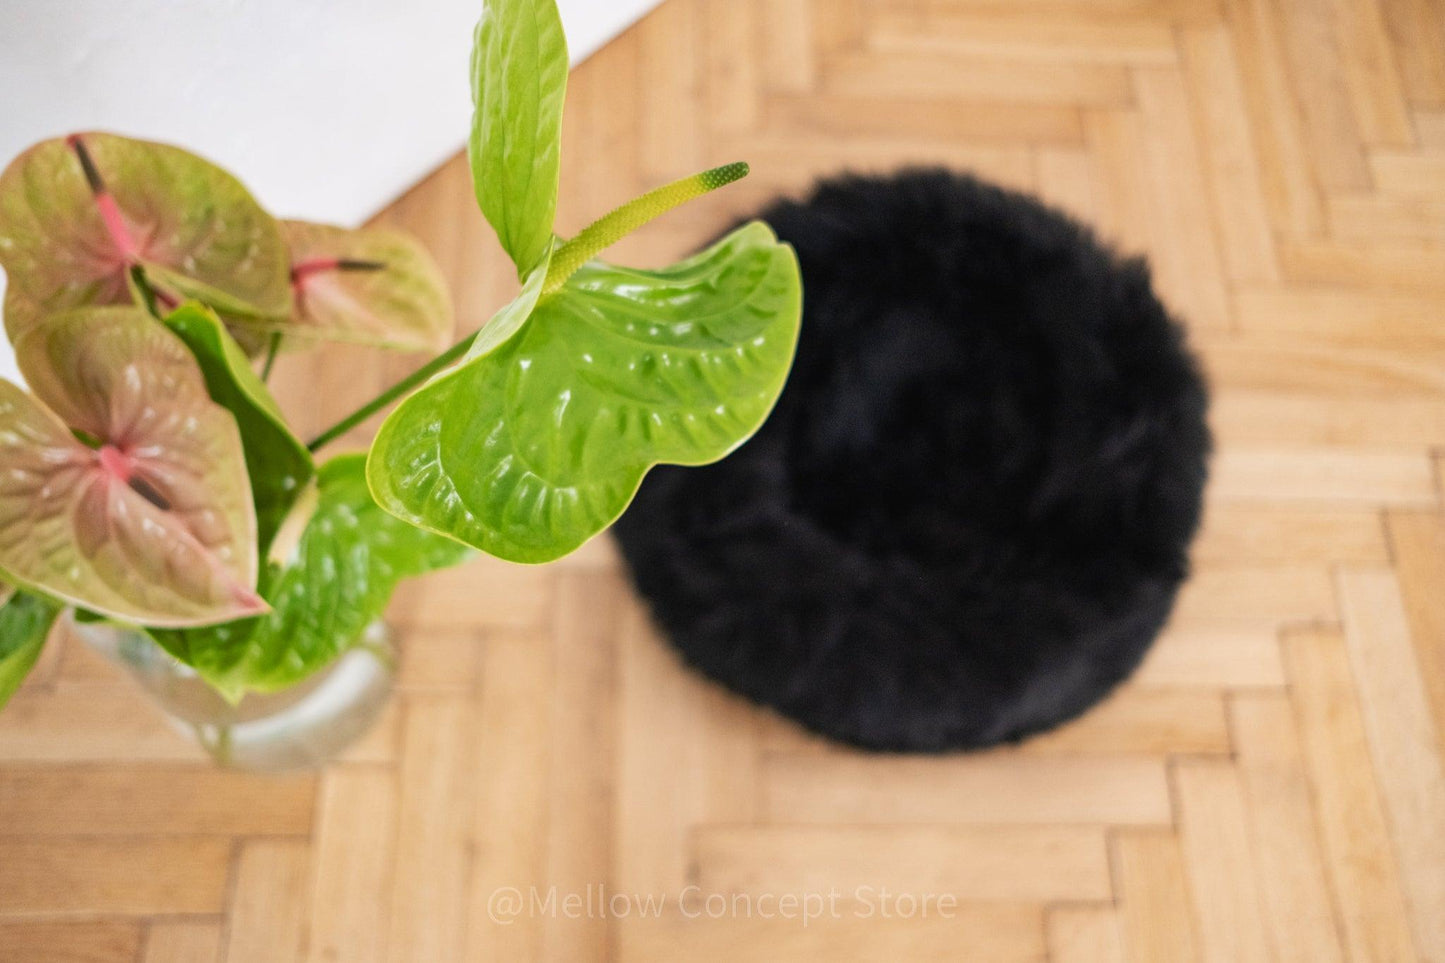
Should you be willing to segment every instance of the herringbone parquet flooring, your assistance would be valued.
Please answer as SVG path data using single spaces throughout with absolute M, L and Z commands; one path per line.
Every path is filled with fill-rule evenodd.
M 8 961 L 292 961 L 928 959 L 982 961 L 1445 961 L 1445 529 L 1438 472 L 1445 441 L 1445 0 L 672 0 L 574 73 L 567 120 L 563 228 L 569 231 L 645 187 L 714 163 L 750 159 L 752 178 L 634 237 L 615 256 L 645 263 L 679 255 L 777 191 L 799 190 L 818 173 L 940 161 L 1042 194 L 1153 261 L 1162 292 L 1187 320 L 1213 380 L 1219 449 L 1194 575 L 1168 632 L 1135 681 L 1081 722 L 1019 749 L 952 759 L 870 758 L 824 746 L 687 675 L 649 629 L 604 540 L 559 566 L 529 570 L 486 561 L 408 587 L 393 608 L 407 646 L 400 696 L 375 734 L 325 774 L 273 779 L 216 772 L 164 724 L 124 678 L 76 645 L 57 645 L 0 721 L 0 959 Z M 514 284 L 473 203 L 463 161 L 452 161 L 381 216 L 423 234 L 448 271 L 466 324 L 486 319 Z M 338 348 L 320 361 L 288 360 L 283 399 L 308 428 L 364 399 L 411 363 Z M 842 893 L 826 919 L 787 919 L 782 896 Z M 494 892 L 535 886 L 544 902 L 500 923 Z M 657 916 L 608 901 L 614 893 L 663 899 Z

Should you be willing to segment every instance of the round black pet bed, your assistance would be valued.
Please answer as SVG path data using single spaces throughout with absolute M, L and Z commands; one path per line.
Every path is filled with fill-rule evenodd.
M 626 560 L 657 621 L 690 663 L 722 684 L 831 738 L 875 750 L 933 751 L 974 748 L 1020 739 L 1076 717 L 1134 670 L 1165 621 L 1187 569 L 1187 548 L 1198 525 L 1209 446 L 1205 388 L 1182 334 L 1153 293 L 1144 263 L 1113 257 L 1087 229 L 1025 196 L 944 171 L 913 171 L 889 178 L 844 177 L 824 184 L 805 202 L 781 202 L 761 215 L 801 256 L 806 312 L 796 366 L 777 409 L 757 437 L 724 462 L 701 469 L 660 468 L 652 473 L 616 530 Z

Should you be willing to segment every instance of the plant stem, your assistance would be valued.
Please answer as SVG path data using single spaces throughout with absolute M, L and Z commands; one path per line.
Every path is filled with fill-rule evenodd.
M 282 333 L 278 331 L 272 333 L 269 342 L 268 348 L 261 375 L 262 383 L 268 383 L 278 354 L 282 339 Z
M 308 449 L 314 453 L 346 433 L 414 388 L 418 386 L 462 357 L 476 338 L 474 334 L 462 340 L 337 423 L 323 432 L 307 445 Z
M 161 315 L 157 308 L 155 290 L 150 286 L 142 268 L 138 265 L 130 267 L 129 272 L 132 281 L 141 297 L 141 306 L 157 320 L 161 320 Z

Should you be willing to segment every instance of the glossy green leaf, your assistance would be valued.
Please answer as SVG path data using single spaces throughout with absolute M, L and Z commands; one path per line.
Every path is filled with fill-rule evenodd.
M 140 264 L 168 294 L 203 299 L 226 314 L 287 317 L 291 307 L 288 256 L 280 228 L 235 178 L 211 163 L 177 148 L 99 132 L 42 142 L 22 154 L 0 176 L 0 264 L 6 271 L 5 323 L 13 340 L 47 314 L 83 306 L 132 303 L 127 272 Z M 82 152 L 92 166 L 88 177 Z
M 35 663 L 59 613 L 59 607 L 48 601 L 28 594 L 16 594 L 9 592 L 8 597 L 0 601 L 0 707 L 3 707 L 20 685 Z M 5 586 L 0 585 L 0 592 L 7 591 Z
M 662 272 L 628 270 L 594 262 L 581 268 L 557 293 L 541 300 L 525 324 L 501 344 L 437 377 L 398 407 L 380 428 L 367 471 L 377 501 L 397 516 L 509 560 L 542 563 L 569 553 L 618 518 L 648 470 L 657 463 L 699 465 L 723 458 L 760 427 L 781 391 L 795 350 L 801 315 L 801 288 L 796 256 L 761 223 L 742 228 L 707 251 Z
M 369 624 L 382 615 L 398 581 L 461 562 L 471 553 L 463 546 L 418 529 L 383 512 L 374 502 L 365 483 L 365 455 L 346 455 L 324 464 L 318 474 L 318 497 L 296 545 L 284 561 L 267 569 L 262 578 L 262 593 L 274 607 L 267 616 L 206 629 L 152 633 L 173 655 L 193 666 L 220 691 L 235 699 L 247 690 L 274 691 L 296 683 L 327 664 L 355 643 Z
M 473 125 L 468 148 L 476 195 L 482 209 L 523 278 L 540 262 L 552 238 L 559 183 L 561 124 L 569 64 L 565 38 L 555 0 L 486 0 L 476 31 L 472 57 Z
M 525 279 L 521 290 L 515 299 L 502 308 L 477 334 L 468 348 L 464 361 L 485 356 L 515 335 L 530 318 L 540 299 L 547 276 L 551 255 L 550 245 L 543 258 Z
M 451 343 L 454 325 L 453 312 L 445 280 L 435 262 L 417 240 L 399 231 L 382 228 L 355 230 L 297 221 L 281 221 L 290 248 L 294 311 L 285 325 L 272 328 L 283 332 L 289 341 L 335 340 L 410 351 L 440 351 Z
M 233 414 L 240 432 L 256 511 L 259 551 L 263 553 L 304 485 L 316 472 L 313 460 L 305 445 L 292 434 L 274 398 L 252 368 L 246 356 L 214 312 L 201 305 L 190 302 L 166 316 L 164 323 L 186 343 L 198 362 L 211 398 Z
M 17 362 L 38 399 L 0 380 L 0 570 L 10 582 L 110 617 L 140 624 L 178 626 L 210 624 L 257 614 L 267 608 L 254 591 L 258 567 L 255 515 L 239 432 L 231 414 L 211 400 L 196 360 L 177 337 L 139 308 L 88 308 L 51 317 L 31 327 L 16 345 Z M 96 441 L 95 448 L 79 442 L 71 428 Z

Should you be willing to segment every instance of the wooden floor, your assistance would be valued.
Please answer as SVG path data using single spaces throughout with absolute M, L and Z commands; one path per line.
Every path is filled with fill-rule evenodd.
M 485 561 L 407 588 L 393 610 L 407 645 L 400 696 L 375 734 L 325 774 L 273 780 L 214 771 L 119 675 L 75 644 L 55 646 L 0 721 L 0 960 L 64 961 L 677 960 L 1257 961 L 1445 961 L 1445 538 L 1439 472 L 1445 445 L 1445 0 L 673 0 L 574 73 L 565 132 L 564 232 L 660 180 L 743 157 L 753 177 L 630 240 L 616 255 L 651 263 L 682 253 L 767 196 L 829 171 L 934 160 L 1039 192 L 1152 259 L 1162 292 L 1187 320 L 1217 389 L 1213 421 L 1220 443 L 1196 568 L 1171 627 L 1136 680 L 1082 722 L 1017 750 L 953 759 L 879 759 L 832 749 L 694 679 L 659 642 L 602 541 L 559 566 L 531 570 Z M 454 282 L 461 318 L 475 327 L 513 288 L 456 160 L 382 215 L 425 236 Z M 393 380 L 409 362 L 338 349 L 320 363 L 288 360 L 283 400 L 312 428 Z M 837 890 L 823 919 L 783 919 L 790 894 L 801 911 Z

